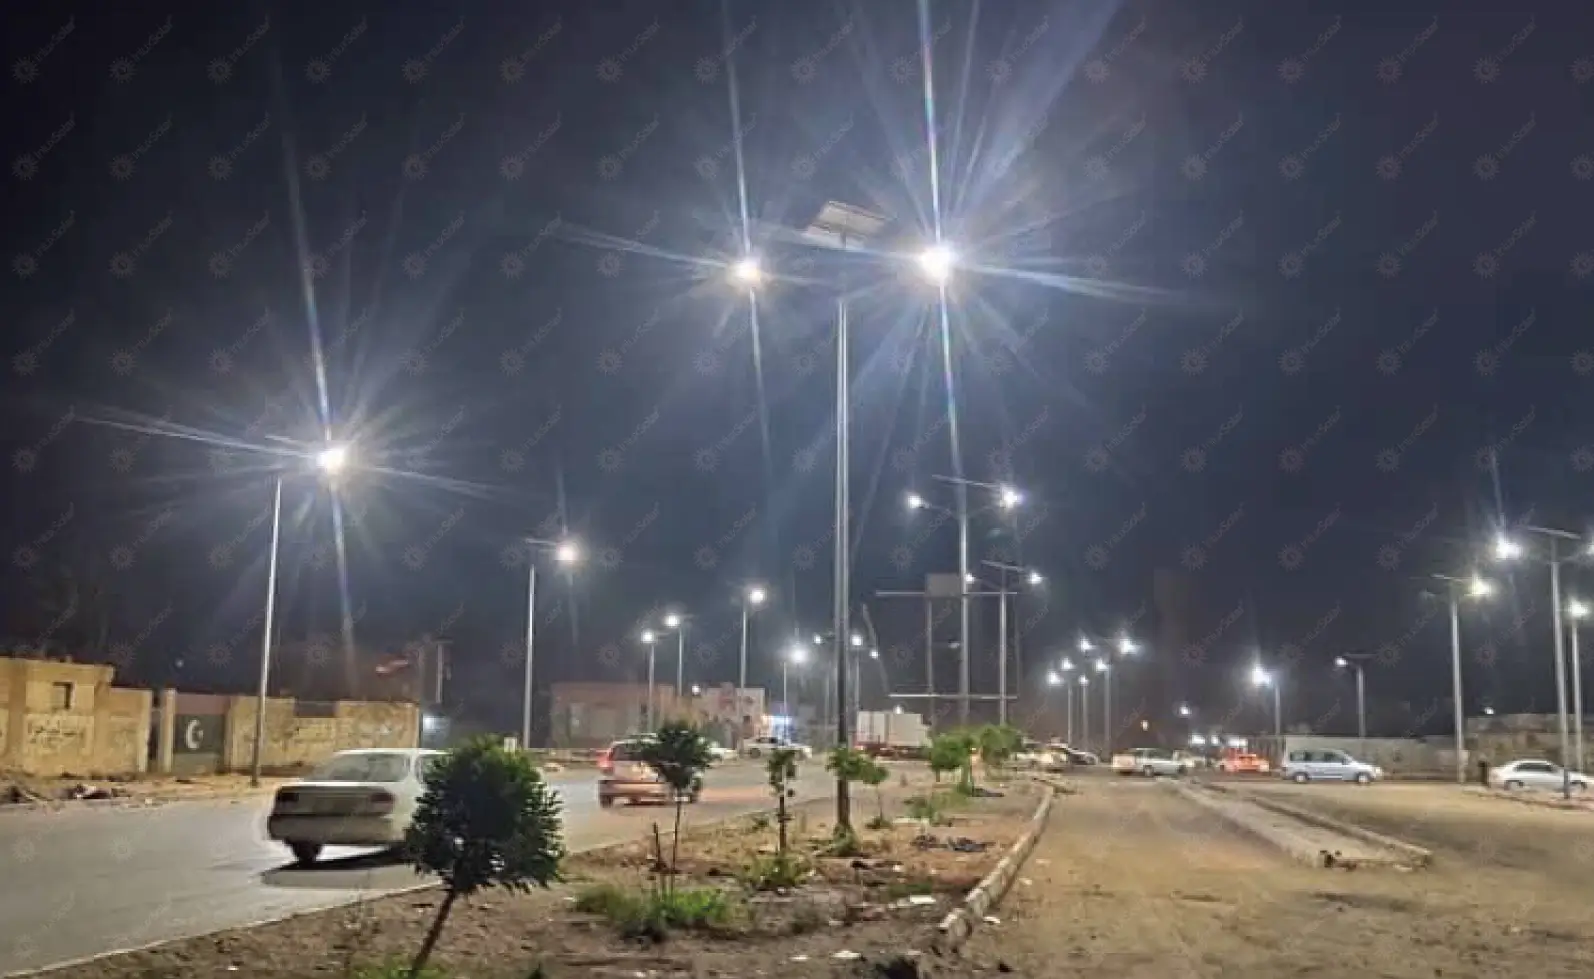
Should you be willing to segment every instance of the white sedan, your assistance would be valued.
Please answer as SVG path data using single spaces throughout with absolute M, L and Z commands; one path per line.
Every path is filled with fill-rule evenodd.
M 1517 760 L 1490 770 L 1488 778 L 1491 787 L 1512 791 L 1528 789 L 1560 792 L 1568 784 L 1574 793 L 1583 793 L 1588 787 L 1588 776 L 1576 771 L 1568 773 L 1561 767 L 1544 760 Z
M 300 865 L 313 864 L 325 845 L 392 847 L 402 842 L 424 789 L 427 766 L 443 752 L 417 749 L 374 749 L 338 752 L 303 779 L 278 788 L 267 824 L 267 837 L 287 845 Z

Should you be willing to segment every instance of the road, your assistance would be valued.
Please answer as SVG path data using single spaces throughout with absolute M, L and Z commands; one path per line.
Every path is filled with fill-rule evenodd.
M 66 808 L 54 811 L 0 813 L 0 976 L 181 937 L 247 925 L 278 916 L 333 906 L 422 882 L 411 869 L 365 850 L 330 847 L 315 868 L 294 868 L 282 847 L 264 839 L 263 822 L 269 802 L 256 800 L 179 802 L 148 808 Z M 564 798 L 566 841 L 572 851 L 637 838 L 662 814 L 658 807 L 597 808 L 593 772 L 569 772 L 546 776 Z M 711 772 L 702 802 L 690 810 L 689 821 L 729 816 L 770 805 L 764 767 L 742 762 Z M 826 796 L 833 786 L 817 761 L 805 764 L 798 787 L 800 799 Z

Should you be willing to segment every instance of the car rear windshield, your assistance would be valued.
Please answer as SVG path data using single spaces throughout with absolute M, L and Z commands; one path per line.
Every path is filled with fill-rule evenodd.
M 639 761 L 642 745 L 640 741 L 616 742 L 611 749 L 611 761 Z
M 311 773 L 310 779 L 315 781 L 372 782 L 398 782 L 405 778 L 409 771 L 411 760 L 409 755 L 399 753 L 361 752 L 334 756 Z

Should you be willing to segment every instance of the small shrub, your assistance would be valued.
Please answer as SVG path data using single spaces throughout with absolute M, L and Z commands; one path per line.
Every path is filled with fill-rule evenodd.
M 749 832 L 757 834 L 766 832 L 771 828 L 772 820 L 769 814 L 760 812 L 750 817 L 749 822 Z
M 940 808 L 932 797 L 924 796 L 913 796 L 905 801 L 905 810 L 910 818 L 923 821 L 934 822 L 940 815 Z
M 623 938 L 664 942 L 674 930 L 714 931 L 728 926 L 734 918 L 735 906 L 726 892 L 711 888 L 664 891 L 630 891 L 612 884 L 603 884 L 586 889 L 576 896 L 575 911 L 599 915 L 609 921 Z
M 892 821 L 881 815 L 870 819 L 866 826 L 869 829 L 879 831 L 889 830 L 893 825 Z
M 748 889 L 756 891 L 770 891 L 795 888 L 805 880 L 811 869 L 806 861 L 793 854 L 778 854 L 767 856 L 758 856 L 743 872 L 740 879 Z
M 823 852 L 827 856 L 837 858 L 847 858 L 859 856 L 861 851 L 857 835 L 849 828 L 838 826 L 832 838 L 825 846 Z

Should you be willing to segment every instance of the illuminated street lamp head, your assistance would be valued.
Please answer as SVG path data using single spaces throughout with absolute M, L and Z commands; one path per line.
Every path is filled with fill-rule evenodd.
M 763 604 L 767 597 L 766 593 L 762 587 L 754 586 L 748 589 L 746 597 L 749 604 L 754 606 L 758 606 Z
M 972 573 L 965 574 L 965 584 L 972 585 L 978 582 L 976 576 Z
M 694 684 L 691 688 L 692 696 L 700 696 L 702 693 L 702 689 L 701 685 Z
M 1138 651 L 1138 646 L 1130 638 L 1125 637 L 1120 640 L 1119 647 L 1119 652 L 1124 655 L 1132 655 Z
M 1062 677 L 1055 671 L 1047 673 L 1047 683 L 1051 686 L 1059 686 L 1062 682 Z
M 918 259 L 920 270 L 928 280 L 937 285 L 946 284 L 956 263 L 956 254 L 945 245 L 935 245 L 926 249 L 920 254 Z
M 559 563 L 568 565 L 578 563 L 581 557 L 581 551 L 578 544 L 570 541 L 558 543 L 555 549 L 555 558 Z
M 806 662 L 808 654 L 806 648 L 796 643 L 788 653 L 788 658 L 793 664 L 800 665 Z
M 871 659 L 875 660 L 879 660 L 880 657 L 880 653 L 878 649 L 871 649 L 869 655 Z
M 1004 509 L 1013 509 L 1023 503 L 1023 494 L 1011 486 L 1002 486 L 998 492 L 998 503 Z
M 1075 666 L 1070 659 L 1065 657 L 1062 660 L 1059 667 L 1063 672 L 1071 672 L 1075 667 Z
M 1181 704 L 1178 709 L 1179 716 L 1184 717 L 1189 717 L 1192 713 L 1191 708 L 1186 704 Z
M 1588 606 L 1582 602 L 1574 599 L 1567 605 L 1567 612 L 1568 616 L 1574 619 L 1581 619 L 1589 615 L 1590 610 Z
M 645 644 L 655 644 L 657 637 L 653 629 L 643 630 L 640 636 L 641 641 Z
M 864 639 L 859 633 L 852 633 L 849 638 L 850 645 L 854 648 L 861 648 L 864 644 Z
M 1028 583 L 1032 586 L 1038 586 L 1044 583 L 1045 580 L 1043 575 L 1036 571 L 1031 571 L 1028 575 Z
M 925 508 L 927 504 L 923 497 L 916 493 L 908 493 L 905 499 L 906 506 L 911 510 L 917 510 Z
M 1501 535 L 1496 541 L 1494 547 L 1495 557 L 1499 560 L 1512 560 L 1521 556 L 1523 548 L 1520 544 Z
M 1104 658 L 1096 660 L 1095 666 L 1096 672 L 1107 672 L 1110 668 L 1110 663 Z
M 1082 687 L 1089 687 L 1089 675 L 1082 674 L 1079 679 L 1079 685 Z
M 1344 668 L 1350 666 L 1349 661 L 1342 656 L 1335 658 L 1334 665 L 1339 668 Z
M 679 614 L 671 613 L 665 617 L 664 622 L 665 627 L 672 630 L 677 629 L 681 626 L 683 620 Z
M 324 473 L 335 476 L 341 472 L 346 467 L 349 460 L 349 453 L 346 446 L 334 445 L 323 449 L 315 456 L 315 463 L 318 469 Z
M 1080 652 L 1088 653 L 1094 648 L 1093 645 L 1089 639 L 1085 637 L 1081 637 L 1078 644 L 1078 648 Z
M 1258 665 L 1252 668 L 1251 679 L 1252 684 L 1259 687 L 1268 686 L 1272 681 L 1271 675 L 1262 666 Z
M 759 261 L 754 257 L 749 256 L 738 261 L 732 266 L 731 271 L 732 278 L 738 283 L 751 288 L 760 285 L 763 281 L 764 275 Z
M 824 642 L 824 636 L 816 633 L 813 637 L 813 644 L 816 646 L 821 646 Z
M 1474 576 L 1469 583 L 1468 592 L 1471 597 L 1481 598 L 1490 596 L 1493 591 L 1493 585 L 1487 580 L 1480 577 Z

